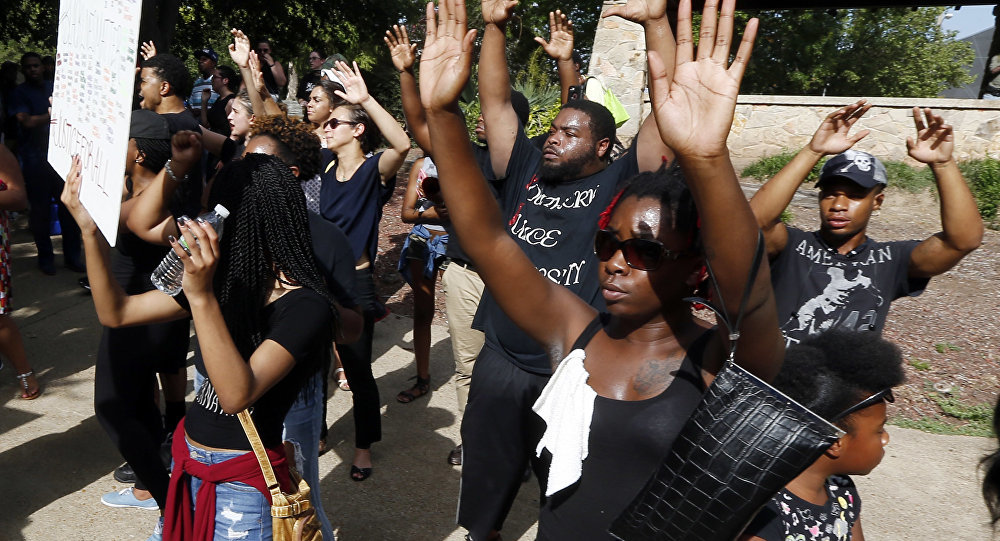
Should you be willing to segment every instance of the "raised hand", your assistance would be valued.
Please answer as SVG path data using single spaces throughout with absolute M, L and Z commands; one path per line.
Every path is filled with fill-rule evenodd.
M 153 41 L 151 40 L 142 43 L 140 48 L 141 54 L 144 60 L 147 60 L 157 55 L 157 50 Z
M 65 179 L 65 183 L 61 194 L 60 199 L 72 216 L 80 228 L 83 233 L 93 233 L 98 230 L 96 224 L 89 212 L 82 204 L 80 200 L 80 190 L 82 185 L 81 168 L 82 170 L 81 161 L 78 155 L 73 155 L 70 169 Z
M 666 0 L 628 0 L 626 4 L 619 4 L 612 6 L 601 15 L 602 18 L 617 16 L 636 23 L 640 24 L 666 16 Z
M 740 83 L 751 53 L 758 24 L 757 18 L 749 20 L 733 63 L 727 67 L 734 22 L 735 0 L 724 0 L 720 17 L 716 12 L 719 0 L 707 0 L 703 11 L 699 45 L 696 55 L 693 46 L 691 23 L 691 0 L 682 0 L 678 9 L 676 67 L 672 76 L 664 61 L 656 51 L 649 51 L 650 83 L 653 111 L 662 140 L 680 156 L 716 157 L 727 153 L 726 142 L 731 126 Z
M 230 31 L 234 38 L 234 42 L 228 46 L 229 53 L 234 63 L 240 68 L 248 68 L 249 54 L 251 50 L 249 39 L 242 31 L 234 28 Z
M 849 134 L 851 128 L 872 106 L 863 99 L 829 114 L 820 125 L 809 144 L 809 149 L 818 154 L 825 155 L 839 154 L 847 150 L 870 133 L 870 130 L 863 130 L 853 135 Z
M 518 4 L 518 0 L 481 0 L 481 10 L 484 21 L 484 23 L 489 24 L 503 25 L 510 19 L 513 8 Z
M 266 89 L 265 82 L 263 76 L 263 72 L 260 66 L 259 58 L 256 52 L 251 50 L 248 56 L 248 67 L 252 77 L 254 88 L 262 97 L 269 94 Z
M 335 93 L 340 97 L 353 104 L 361 104 L 367 100 L 370 96 L 367 87 L 356 62 L 353 62 L 353 69 L 344 62 L 338 60 L 335 64 L 334 71 L 341 83 L 343 84 L 345 91 L 336 90 Z
M 171 161 L 174 169 L 181 171 L 188 171 L 200 161 L 202 150 L 201 135 L 192 131 L 179 131 L 171 138 Z
M 425 43 L 420 62 L 420 83 L 419 88 L 422 105 L 427 109 L 437 109 L 442 110 L 457 107 L 458 98 L 468 81 L 471 69 L 473 43 L 477 30 L 467 30 L 467 15 L 464 0 L 441 0 L 436 15 L 432 2 L 427 5 L 427 27 Z
M 541 37 L 537 36 L 533 39 L 541 45 L 546 53 L 551 57 L 557 60 L 567 61 L 572 59 L 572 55 L 574 43 L 573 27 L 572 22 L 559 9 L 554 12 L 549 12 L 549 21 L 550 37 L 548 41 Z
M 418 45 L 410 43 L 405 25 L 393 25 L 392 30 L 387 30 L 384 40 L 389 49 L 393 66 L 400 72 L 406 71 L 411 69 L 415 62 L 416 57 L 415 52 Z
M 183 237 L 186 248 L 175 238 L 171 235 L 168 239 L 175 253 L 183 263 L 185 272 L 182 285 L 185 294 L 188 298 L 192 299 L 199 295 L 213 294 L 213 278 L 220 253 L 217 233 L 211 226 L 199 219 L 182 219 L 177 220 L 178 230 Z
M 932 165 L 944 163 L 952 159 L 954 147 L 953 126 L 944 123 L 942 116 L 933 113 L 931 109 L 927 108 L 923 109 L 923 115 L 926 121 L 921 118 L 921 111 L 920 107 L 913 107 L 913 116 L 917 132 L 916 137 L 907 137 L 906 144 L 909 156 L 920 162 Z

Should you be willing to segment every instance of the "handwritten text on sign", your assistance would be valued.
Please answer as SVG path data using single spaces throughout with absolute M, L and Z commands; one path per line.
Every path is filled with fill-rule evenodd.
M 108 241 L 114 246 L 117 234 L 134 86 L 134 72 L 142 0 L 100 0 L 91 2 L 62 1 L 60 5 L 58 41 L 48 156 L 49 162 L 63 177 L 68 173 L 72 156 L 79 155 L 82 163 L 82 179 L 81 200 Z

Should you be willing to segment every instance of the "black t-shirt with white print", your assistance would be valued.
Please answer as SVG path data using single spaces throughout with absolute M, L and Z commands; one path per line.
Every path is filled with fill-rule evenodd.
M 263 339 L 274 341 L 293 356 L 295 364 L 291 371 L 259 398 L 250 408 L 252 419 L 265 447 L 273 447 L 280 444 L 284 419 L 310 375 L 319 370 L 329 349 L 332 338 L 333 313 L 327 301 L 316 291 L 303 287 L 288 292 L 263 308 L 266 323 Z M 207 446 L 225 449 L 250 450 L 250 444 L 236 415 L 225 413 L 221 407 L 213 384 L 208 378 L 196 395 L 186 417 L 185 428 L 192 439 Z M 203 375 L 208 375 L 200 355 L 195 358 L 196 369 Z M 181 304 L 187 301 L 179 296 L 174 298 Z
M 835 328 L 854 331 L 882 331 L 891 301 L 904 296 L 917 296 L 923 292 L 929 279 L 908 277 L 911 253 L 920 241 L 878 242 L 868 239 L 849 254 L 841 254 L 822 240 L 818 231 L 807 232 L 788 226 L 788 241 L 785 247 L 771 263 L 771 278 L 777 304 L 779 324 L 789 346 L 808 337 Z
M 543 184 L 536 175 L 542 160 L 542 153 L 520 129 L 511 153 L 506 178 L 501 188 L 500 203 L 505 225 L 508 231 L 542 275 L 567 288 L 601 312 L 605 308 L 598 277 L 598 262 L 593 252 L 593 242 L 600 215 L 607 207 L 619 188 L 619 183 L 638 174 L 638 164 L 634 147 L 623 156 L 598 173 L 574 181 L 557 184 Z M 473 327 L 484 330 L 486 345 L 523 369 L 540 374 L 551 374 L 551 363 L 545 351 L 505 315 L 487 290 L 484 294 Z

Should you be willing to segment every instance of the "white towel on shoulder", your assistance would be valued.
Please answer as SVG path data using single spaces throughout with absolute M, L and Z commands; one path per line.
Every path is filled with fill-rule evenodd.
M 584 367 L 585 352 L 578 348 L 564 358 L 534 404 L 532 409 L 546 422 L 546 429 L 536 449 L 536 455 L 540 456 L 543 448 L 547 448 L 553 456 L 549 467 L 546 496 L 551 495 L 575 483 L 581 476 L 583 460 L 588 456 L 588 441 L 596 393 L 587 383 L 589 374 Z

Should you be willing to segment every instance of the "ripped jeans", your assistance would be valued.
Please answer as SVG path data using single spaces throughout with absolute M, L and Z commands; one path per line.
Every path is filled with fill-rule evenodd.
M 269 541 L 273 538 L 269 503 L 264 495 L 255 488 L 243 483 L 234 482 L 218 484 L 216 488 L 216 506 L 214 540 Z M 206 465 L 216 464 L 245 454 L 245 452 L 221 451 L 211 451 L 194 446 L 186 441 L 191 458 Z M 202 483 L 202 479 L 192 476 L 190 482 L 191 501 L 196 501 L 197 492 Z
M 322 494 L 319 477 L 318 455 L 320 434 L 323 421 L 323 411 L 326 406 L 323 395 L 322 385 L 325 374 L 319 372 L 302 389 L 284 420 L 283 440 L 292 442 L 296 448 L 295 459 L 298 470 L 311 489 L 310 500 L 320 520 L 323 540 L 333 540 L 334 536 L 331 525 L 322 505 Z

